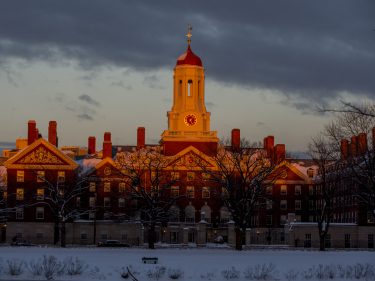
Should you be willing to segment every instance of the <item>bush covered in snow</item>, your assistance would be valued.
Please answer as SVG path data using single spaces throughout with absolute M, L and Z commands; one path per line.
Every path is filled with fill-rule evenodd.
M 9 275 L 13 276 L 17 276 L 22 274 L 24 270 L 23 269 L 24 265 L 24 261 L 16 258 L 5 261 L 7 262 L 7 267 L 6 271 Z
M 276 267 L 273 263 L 270 263 L 266 264 L 260 264 L 256 265 L 253 267 L 249 267 L 244 271 L 244 275 L 246 279 L 253 280 L 273 280 L 277 279 L 277 275 L 278 273 L 276 269 Z
M 240 276 L 240 271 L 238 270 L 233 266 L 230 268 L 222 271 L 222 275 L 225 279 L 229 280 L 234 279 L 238 279 Z
M 149 269 L 147 272 L 147 277 L 150 279 L 155 280 L 159 280 L 165 275 L 166 269 L 164 266 L 157 266 L 152 269 Z
M 183 271 L 180 269 L 169 268 L 167 274 L 169 278 L 173 280 L 177 280 L 181 278 L 183 275 Z

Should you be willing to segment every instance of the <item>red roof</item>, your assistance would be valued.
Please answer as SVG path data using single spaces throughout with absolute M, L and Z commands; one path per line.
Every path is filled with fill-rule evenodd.
M 191 51 L 190 45 L 189 45 L 185 53 L 178 57 L 176 65 L 191 65 L 202 66 L 202 62 L 200 58 Z

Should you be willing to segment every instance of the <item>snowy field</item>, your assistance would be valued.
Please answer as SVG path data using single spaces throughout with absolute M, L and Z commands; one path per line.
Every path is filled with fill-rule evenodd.
M 121 277 L 121 273 L 129 265 L 138 281 L 146 280 L 289 280 L 374 280 L 373 268 L 375 264 L 375 252 L 363 251 L 329 251 L 322 253 L 317 251 L 289 250 L 248 250 L 239 252 L 229 249 L 161 249 L 153 250 L 133 248 L 67 248 L 21 247 L 0 247 L 1 271 L 0 280 L 47 280 L 43 271 L 43 257 L 55 256 L 50 261 L 57 266 L 49 277 L 58 280 L 135 280 L 126 276 Z M 158 257 L 158 264 L 142 264 L 142 257 Z M 19 275 L 10 275 L 11 270 L 17 270 L 17 265 L 21 271 Z M 70 266 L 70 274 L 66 268 L 62 271 L 61 266 L 65 262 L 66 267 Z M 83 273 L 75 275 L 81 270 L 76 265 L 83 266 Z M 70 262 L 66 262 L 68 257 L 73 257 Z

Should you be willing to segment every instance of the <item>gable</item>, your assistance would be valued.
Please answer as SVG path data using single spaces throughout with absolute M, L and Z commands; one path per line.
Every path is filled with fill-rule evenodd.
M 57 148 L 44 139 L 39 139 L 32 144 L 28 146 L 17 154 L 9 159 L 3 165 L 9 169 L 56 169 L 73 170 L 77 168 L 78 164 L 69 157 L 63 153 Z
M 310 179 L 304 174 L 292 165 L 291 166 L 288 162 L 284 161 L 284 162 L 280 164 L 277 168 L 275 173 L 276 175 L 276 184 L 295 183 L 306 183 L 310 182 Z
M 200 170 L 200 167 L 204 166 L 205 167 L 211 168 L 215 168 L 216 166 L 213 160 L 208 156 L 199 151 L 195 148 L 195 147 L 191 146 L 178 153 L 168 166 L 180 170 Z

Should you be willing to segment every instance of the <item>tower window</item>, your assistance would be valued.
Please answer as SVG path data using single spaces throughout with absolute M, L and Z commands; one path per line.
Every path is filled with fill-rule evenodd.
M 181 96 L 182 90 L 182 80 L 179 80 L 178 91 L 178 95 Z
M 192 96 L 192 87 L 193 81 L 192 80 L 188 80 L 188 96 Z

